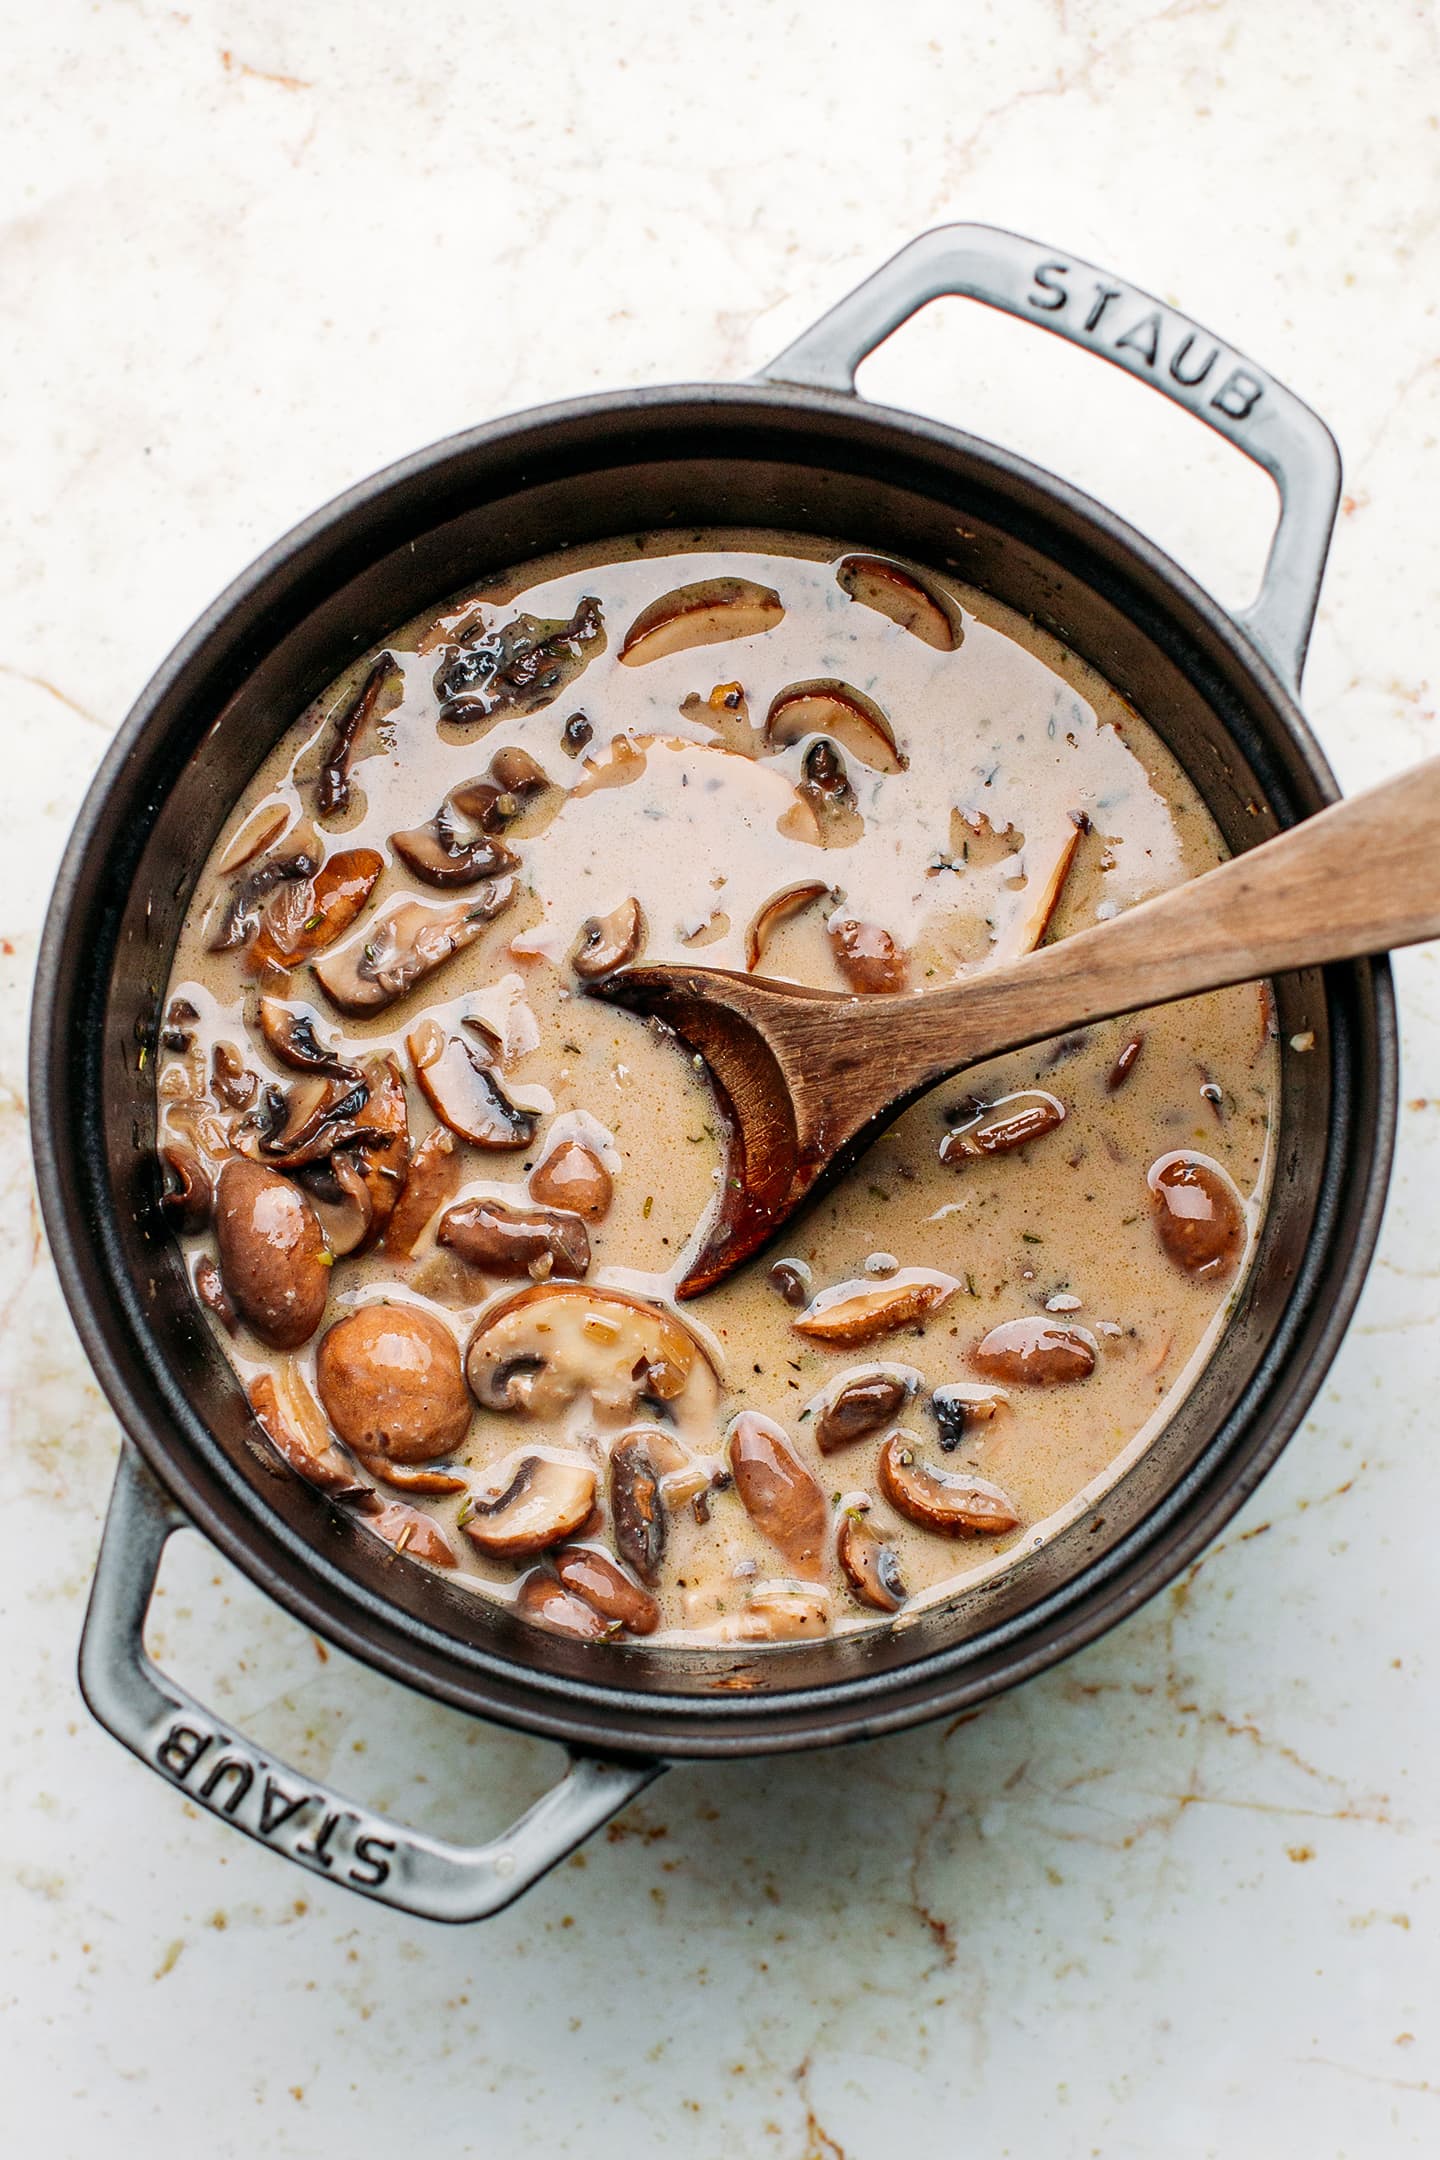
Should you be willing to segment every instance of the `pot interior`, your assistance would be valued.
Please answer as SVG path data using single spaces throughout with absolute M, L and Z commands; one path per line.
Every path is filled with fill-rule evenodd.
M 1166 1431 L 1099 1502 L 1009 1572 L 898 1629 L 753 1654 L 608 1646 L 602 1656 L 536 1629 L 394 1556 L 280 1468 L 257 1433 L 234 1376 L 196 1310 L 177 1252 L 154 1211 L 152 1040 L 173 946 L 192 887 L 232 800 L 280 734 L 350 658 L 431 603 L 490 573 L 569 543 L 721 524 L 813 533 L 943 566 L 1059 634 L 1135 704 L 1184 765 L 1234 851 L 1319 807 L 1327 781 L 1301 725 L 1225 621 L 1167 564 L 1088 505 L 986 446 L 849 401 L 760 390 L 601 401 L 446 444 L 360 490 L 292 536 L 220 603 L 145 696 L 128 753 L 113 760 L 90 807 L 83 859 L 70 865 L 45 1125 L 52 1146 L 73 1148 L 71 1221 L 90 1249 L 69 1262 L 89 1309 L 88 1344 L 135 1437 L 200 1524 L 312 1626 L 437 1693 L 542 1728 L 576 1730 L 577 1704 L 605 1731 L 606 1702 L 628 1736 L 660 1695 L 667 1746 L 686 1753 L 692 1728 L 804 1733 L 808 1702 L 854 1700 L 856 1729 L 876 1729 L 875 1703 L 922 1702 L 936 1670 L 969 1674 L 980 1690 L 1014 1674 L 1016 1650 L 1165 1538 L 1179 1566 L 1184 1519 L 1224 1484 L 1235 1505 L 1303 1409 L 1307 1344 L 1338 1292 L 1324 1274 L 1346 1243 L 1346 1179 L 1373 1170 L 1380 1146 L 1356 1105 L 1374 1085 L 1376 992 L 1367 965 L 1277 982 L 1281 1039 L 1312 1033 L 1314 1051 L 1285 1057 L 1275 1175 L 1259 1249 L 1217 1354 Z

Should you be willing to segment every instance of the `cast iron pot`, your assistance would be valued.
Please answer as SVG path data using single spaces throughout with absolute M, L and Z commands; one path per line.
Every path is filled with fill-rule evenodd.
M 62 864 L 40 954 L 31 1051 L 35 1153 L 45 1219 L 62 1282 L 90 1360 L 127 1433 L 79 1657 L 85 1700 L 112 1734 L 197 1803 L 302 1865 L 405 1911 L 454 1922 L 497 1912 L 673 1761 L 812 1748 L 885 1733 L 972 1705 L 1040 1671 L 1131 1613 L 1189 1562 L 1250 1494 L 1303 1416 L 1342 1337 L 1377 1236 L 1391 1147 L 1397 1066 L 1391 983 L 1384 962 L 1358 962 L 1277 982 L 1280 1036 L 1314 1035 L 1309 1055 L 1286 1052 L 1274 1191 L 1257 1258 L 1212 1364 L 1161 1438 L 1096 1506 L 1001 1577 L 898 1630 L 740 1655 L 617 1644 L 599 1652 L 539 1630 L 401 1560 L 278 1465 L 200 1314 L 155 1208 L 153 1043 L 173 945 L 194 882 L 231 803 L 282 731 L 351 658 L 441 596 L 546 550 L 642 530 L 723 524 L 809 531 L 942 565 L 1050 628 L 1103 672 L 1167 739 L 1236 851 L 1320 808 L 1337 789 L 1294 701 L 1338 498 L 1339 456 L 1323 422 L 1263 371 L 1169 307 L 1081 260 L 984 227 L 952 226 L 916 239 L 751 382 L 605 394 L 505 419 L 430 448 L 353 490 L 292 533 L 235 582 L 169 658 L 130 714 L 89 793 Z M 385 1673 L 463 1710 L 565 1742 L 574 1760 L 563 1781 L 498 1841 L 464 1849 L 399 1826 L 274 1762 L 159 1672 L 142 1647 L 143 1625 L 166 1538 L 192 1524 L 305 1625 Z M 1162 391 L 1267 469 L 1280 489 L 1281 514 L 1258 604 L 1234 620 L 1156 547 L 1094 502 L 1005 450 L 855 395 L 856 365 L 921 305 L 942 294 L 968 295 L 1084 345 Z

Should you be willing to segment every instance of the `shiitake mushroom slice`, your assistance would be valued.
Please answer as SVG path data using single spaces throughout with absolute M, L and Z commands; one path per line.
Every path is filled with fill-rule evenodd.
M 455 1137 L 443 1123 L 435 1126 L 415 1150 L 406 1169 L 403 1185 L 386 1227 L 383 1242 L 386 1253 L 396 1259 L 409 1259 L 422 1232 L 445 1202 L 453 1197 L 460 1183 L 460 1162 Z
M 666 1547 L 668 1526 L 657 1465 L 644 1433 L 623 1434 L 610 1449 L 609 1488 L 612 1533 L 620 1556 L 647 1585 L 657 1584 Z
M 295 969 L 329 946 L 348 928 L 362 910 L 384 866 L 382 857 L 374 849 L 360 848 L 334 853 L 303 883 L 284 883 L 267 903 L 256 934 L 247 949 L 247 964 L 254 974 L 283 974 Z
M 333 1045 L 322 1040 L 320 1015 L 309 1005 L 266 994 L 258 1000 L 258 1017 L 261 1036 L 272 1056 L 281 1064 L 301 1072 L 344 1078 L 354 1075 L 356 1068 L 342 1059 Z
M 786 613 L 777 592 L 747 579 L 731 576 L 717 576 L 666 593 L 644 608 L 628 629 L 618 659 L 633 667 L 697 646 L 757 635 L 776 627 Z

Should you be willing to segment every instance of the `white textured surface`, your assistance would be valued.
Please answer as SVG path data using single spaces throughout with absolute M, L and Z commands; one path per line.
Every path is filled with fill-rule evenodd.
M 269 538 L 351 479 L 417 444 L 502 409 L 611 383 L 743 373 L 917 229 L 948 216 L 986 217 L 1090 254 L 1211 321 L 1314 401 L 1341 437 L 1349 488 L 1307 686 L 1314 724 L 1349 786 L 1439 748 L 1434 437 L 1440 421 L 1440 42 L 1432 9 L 1331 0 L 985 0 L 777 6 L 223 4 L 3 4 L 0 667 L 0 959 L 11 979 L 0 1094 L 4 1749 L 0 1749 L 0 2143 L 57 2160 L 498 2151 L 891 2160 L 894 2154 L 1385 2157 L 1440 2149 L 1440 1570 L 1436 1569 L 1440 951 L 1403 959 L 1407 1106 L 1384 1246 L 1359 1318 L 1314 1413 L 1258 1499 L 1187 1582 L 1094 1650 L 969 1722 L 826 1759 L 678 1774 L 506 1918 L 471 1932 L 428 1930 L 359 1904 L 201 1819 L 90 1726 L 73 1688 L 73 1650 L 116 1438 L 66 1321 L 28 1201 L 21 1006 L 53 865 L 89 773 L 139 685 L 196 612 Z M 1263 553 L 1265 494 L 1230 454 L 1099 365 L 950 304 L 915 325 L 869 370 L 868 386 L 1016 442 L 1107 496 L 1235 599 Z M 324 1652 L 187 1537 L 167 1569 L 160 1647 L 270 1747 L 438 1828 L 481 1830 L 541 1788 L 553 1753 L 442 1713 Z

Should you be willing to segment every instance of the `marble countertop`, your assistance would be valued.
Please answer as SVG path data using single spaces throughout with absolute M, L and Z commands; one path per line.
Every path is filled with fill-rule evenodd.
M 1348 486 L 1306 686 L 1310 717 L 1348 787 L 1439 750 L 1440 543 L 1432 488 L 1440 402 L 1440 37 L 1432 8 L 1289 0 L 982 0 L 829 7 L 379 5 L 3 3 L 0 709 L 7 779 L 0 796 L 0 1356 L 4 1749 L 0 1753 L 0 2113 L 7 2149 L 66 2160 L 384 2153 L 418 2136 L 449 2152 L 776 2154 L 780 2160 L 875 2160 L 898 2153 L 1376 2159 L 1440 2146 L 1440 1451 L 1433 1442 L 1440 1341 L 1440 948 L 1402 957 L 1406 1102 L 1385 1237 L 1360 1313 L 1311 1417 L 1253 1503 L 1184 1581 L 1095 1648 L 967 1721 L 830 1757 L 676 1773 L 510 1913 L 487 1927 L 442 1932 L 360 1904 L 204 1820 L 89 1723 L 72 1659 L 118 1434 L 71 1334 L 29 1194 L 22 1018 L 48 887 L 69 822 L 113 728 L 172 640 L 264 543 L 349 481 L 414 446 L 504 409 L 615 383 L 735 376 L 758 364 L 914 231 L 951 216 L 990 219 L 1088 254 L 1214 324 L 1319 407 L 1345 450 Z M 450 1835 L 495 1827 L 549 1780 L 555 1751 L 434 1708 L 325 1650 L 190 1535 L 167 1561 L 156 1640 L 170 1666 L 281 1755 Z M 1024 448 L 1117 505 L 1231 600 L 1253 587 L 1269 529 L 1268 489 L 1233 454 L 1096 362 L 950 302 L 911 326 L 867 371 L 866 386 Z

